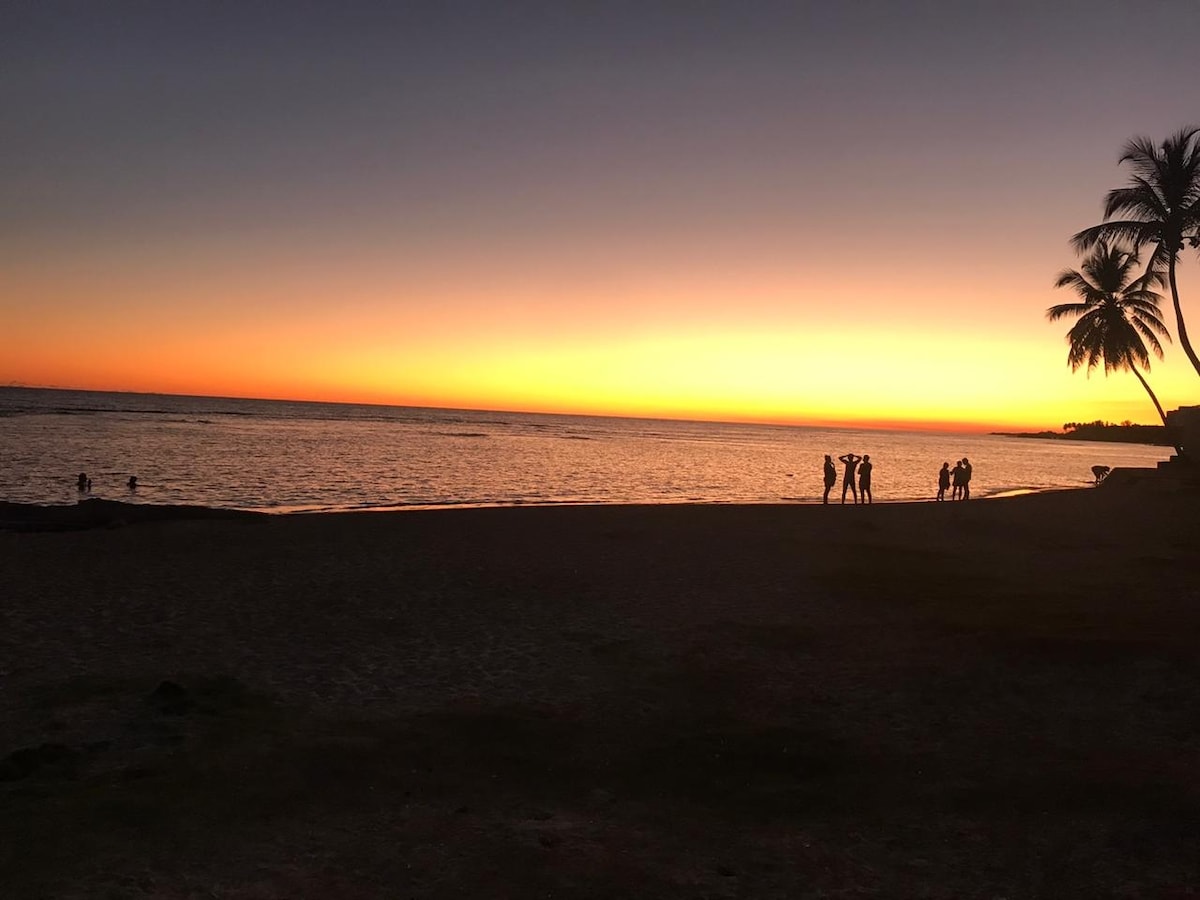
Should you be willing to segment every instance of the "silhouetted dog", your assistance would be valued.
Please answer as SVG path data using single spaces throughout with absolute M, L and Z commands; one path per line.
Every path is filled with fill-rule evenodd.
M 1109 474 L 1111 470 L 1109 466 L 1103 465 L 1095 465 L 1090 468 L 1095 478 L 1095 484 L 1100 484 Z

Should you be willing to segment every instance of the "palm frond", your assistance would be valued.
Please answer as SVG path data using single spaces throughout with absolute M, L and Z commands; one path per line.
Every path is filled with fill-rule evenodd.
M 1127 319 L 1132 323 L 1139 324 L 1155 334 L 1160 336 L 1169 343 L 1171 339 L 1165 324 L 1160 315 L 1154 310 L 1142 310 L 1126 309 Z
M 1127 141 L 1118 160 L 1119 166 L 1129 162 L 1136 172 L 1145 174 L 1147 165 L 1153 170 L 1153 162 L 1158 152 L 1158 147 L 1149 136 L 1139 135 Z
M 1076 270 L 1072 269 L 1063 269 L 1055 278 L 1054 286 L 1057 288 L 1068 286 L 1090 286 L 1082 274 Z
M 1163 242 L 1152 243 L 1153 249 L 1147 262 L 1145 277 L 1153 277 L 1156 284 L 1160 286 L 1165 285 L 1168 279 L 1167 271 L 1172 256 L 1178 257 Z
M 1160 295 L 1151 291 L 1133 291 L 1123 293 L 1121 302 L 1127 313 L 1134 315 L 1152 316 L 1156 318 L 1161 316 L 1160 303 L 1162 299 Z
M 1193 138 L 1200 134 L 1200 126 L 1194 125 L 1189 125 L 1183 127 L 1168 139 L 1168 143 L 1170 143 L 1182 146 L 1187 145 Z M 1200 149 L 1200 141 L 1196 146 Z
M 1172 343 L 1172 339 L 1166 324 L 1159 315 L 1148 313 L 1130 317 L 1132 321 L 1141 325 L 1167 343 Z
M 1106 196 L 1104 204 L 1104 218 L 1108 219 L 1117 214 L 1126 214 L 1139 221 L 1146 221 L 1164 217 L 1167 213 L 1161 190 L 1142 177 L 1134 176 L 1134 186 L 1112 189 Z
M 1143 292 L 1150 293 L 1158 293 L 1153 289 L 1167 284 L 1168 278 L 1165 264 L 1161 264 L 1156 258 L 1158 246 L 1151 255 L 1147 268 L 1142 275 L 1130 283 L 1129 290 L 1133 293 Z
M 1142 320 L 1134 319 L 1131 323 L 1133 327 L 1137 330 L 1149 345 L 1150 349 L 1158 359 L 1162 359 L 1164 355 L 1163 348 L 1158 335 Z M 1149 371 L 1149 362 L 1147 361 L 1145 368 Z
M 1053 306 L 1047 309 L 1046 314 L 1048 321 L 1053 322 L 1069 316 L 1079 316 L 1085 313 L 1093 307 L 1093 304 L 1083 303 L 1067 303 Z
M 1140 246 L 1151 242 L 1156 234 L 1156 224 L 1133 220 L 1116 220 L 1104 222 L 1076 233 L 1070 240 L 1076 252 L 1087 252 L 1102 242 Z
M 1137 365 L 1146 370 L 1150 370 L 1151 360 L 1144 344 L 1134 332 L 1132 341 L 1121 343 L 1113 347 L 1112 352 L 1105 355 L 1106 372 L 1127 369 Z
M 1161 156 L 1173 170 L 1180 172 L 1195 171 L 1200 165 L 1200 142 L 1193 142 L 1193 138 L 1200 134 L 1200 127 L 1194 126 L 1187 126 L 1167 138 L 1161 146 Z

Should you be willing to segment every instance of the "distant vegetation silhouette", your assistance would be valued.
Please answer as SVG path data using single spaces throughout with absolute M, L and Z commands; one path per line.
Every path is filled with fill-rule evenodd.
M 1152 445 L 1171 446 L 1172 442 L 1168 437 L 1168 429 L 1161 425 L 1136 424 L 1128 420 L 1119 424 L 1098 420 L 1092 422 L 1082 423 L 1069 422 L 1064 424 L 1062 432 L 1046 430 L 1037 432 L 992 432 L 1003 436 L 1028 438 L 1145 444 Z
M 1188 336 L 1178 293 L 1176 269 L 1180 254 L 1187 246 L 1200 251 L 1200 127 L 1188 126 L 1158 144 L 1143 136 L 1134 137 L 1124 147 L 1118 164 L 1129 164 L 1131 176 L 1128 186 L 1110 191 L 1105 198 L 1103 223 L 1076 233 L 1071 241 L 1078 252 L 1085 252 L 1104 244 L 1109 246 L 1128 245 L 1136 251 L 1149 247 L 1154 247 L 1146 261 L 1146 286 L 1168 284 L 1171 294 L 1179 342 L 1199 376 L 1200 362 Z
M 1101 240 L 1082 261 L 1080 270 L 1066 269 L 1057 276 L 1055 287 L 1071 287 L 1080 298 L 1078 302 L 1060 304 L 1050 307 L 1046 314 L 1050 322 L 1073 316 L 1077 320 L 1067 333 L 1068 361 L 1073 372 L 1084 366 L 1088 372 L 1100 364 L 1106 372 L 1124 370 L 1133 372 L 1151 399 L 1165 427 L 1170 430 L 1165 411 L 1139 368 L 1150 369 L 1150 352 L 1162 359 L 1163 352 L 1160 337 L 1170 340 L 1159 309 L 1160 295 L 1149 287 L 1156 282 L 1153 273 L 1135 275 L 1139 260 L 1137 252 Z

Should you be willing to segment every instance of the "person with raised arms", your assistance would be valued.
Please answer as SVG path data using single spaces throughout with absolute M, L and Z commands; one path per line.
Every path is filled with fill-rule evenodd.
M 844 464 L 844 470 L 841 502 L 844 505 L 847 491 L 848 489 L 853 495 L 855 505 L 859 502 L 858 492 L 855 485 L 855 476 L 857 467 L 862 458 L 852 453 L 848 453 L 839 457 L 838 460 Z

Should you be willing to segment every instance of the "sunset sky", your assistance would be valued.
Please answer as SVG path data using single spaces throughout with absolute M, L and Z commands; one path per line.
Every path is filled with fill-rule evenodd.
M 1200 119 L 1196 53 L 1200 3 L 1168 0 L 973 4 L 956 2 L 248 3 L 6 3 L 0 18 L 0 384 L 755 421 L 1042 428 L 1080 419 L 1158 421 L 1133 375 L 1070 374 L 1063 337 L 1069 324 L 1045 322 L 1045 307 L 1071 298 L 1051 288 L 1056 272 L 1075 263 L 1069 235 L 1100 220 L 1103 193 L 1127 180 L 1116 163 L 1122 143 L 1138 133 L 1158 139 Z M 1174 345 L 1148 376 L 1166 408 L 1200 402 L 1200 380 Z M 1190 252 L 1180 270 L 1184 309 L 1200 332 L 1200 265 Z

